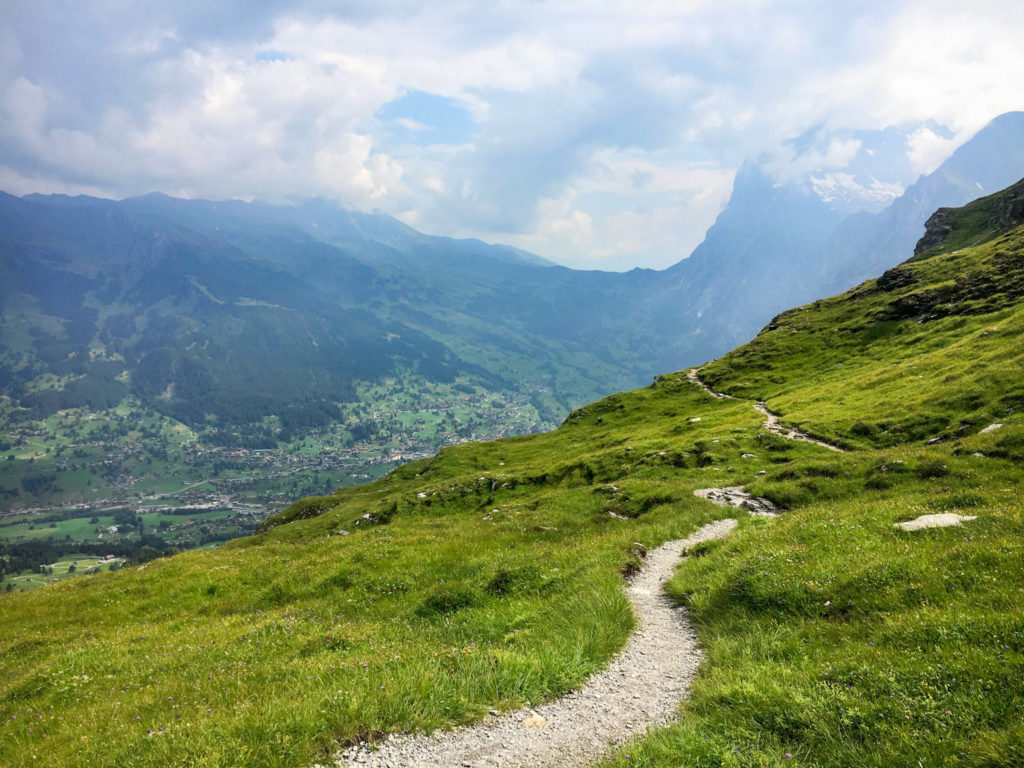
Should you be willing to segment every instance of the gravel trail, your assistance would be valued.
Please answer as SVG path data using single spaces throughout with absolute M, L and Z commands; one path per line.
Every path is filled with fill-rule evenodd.
M 735 399 L 734 396 L 717 392 L 710 388 L 704 381 L 699 378 L 698 369 L 692 368 L 687 371 L 687 377 L 690 381 L 713 397 L 720 399 Z
M 697 543 L 726 536 L 736 526 L 736 520 L 721 520 L 704 526 L 686 539 L 671 541 L 649 552 L 642 571 L 630 581 L 627 591 L 639 624 L 624 649 L 605 670 L 592 677 L 583 688 L 544 705 L 499 715 L 492 715 L 477 725 L 426 736 L 394 735 L 385 740 L 376 753 L 361 745 L 342 752 L 335 765 L 341 768 L 368 766 L 375 768 L 575 768 L 591 764 L 618 740 L 670 721 L 687 694 L 701 657 L 694 632 L 683 609 L 677 606 L 662 592 L 662 583 L 671 576 L 680 558 Z
M 845 452 L 844 449 L 830 443 L 816 439 L 807 434 L 795 429 L 783 426 L 779 420 L 779 416 L 768 409 L 764 401 L 753 404 L 753 408 L 766 417 L 763 426 L 771 432 L 788 439 L 809 442 L 836 452 Z M 734 396 L 714 391 L 704 381 L 699 378 L 698 369 L 694 368 L 687 371 L 687 378 L 694 384 L 712 396 L 718 399 L 736 399 Z
M 795 429 L 784 426 L 780 424 L 778 415 L 770 411 L 764 402 L 758 402 L 753 407 L 765 416 L 764 428 L 785 438 L 793 440 L 810 442 L 836 452 L 845 452 L 844 449 L 824 441 L 819 440 Z

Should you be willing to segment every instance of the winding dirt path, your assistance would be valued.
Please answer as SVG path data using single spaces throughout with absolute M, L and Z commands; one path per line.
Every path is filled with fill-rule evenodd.
M 736 399 L 735 397 L 727 394 L 717 392 L 710 388 L 704 381 L 699 378 L 698 369 L 692 368 L 687 371 L 687 379 L 713 397 L 719 399 Z
M 843 448 L 813 437 L 794 428 L 787 427 L 781 424 L 779 415 L 769 410 L 765 402 L 761 401 L 753 404 L 754 409 L 766 417 L 763 425 L 768 431 L 790 440 L 809 442 L 835 452 L 846 452 Z M 698 369 L 694 368 L 687 371 L 687 378 L 694 384 L 712 396 L 718 399 L 738 399 L 733 396 L 712 390 L 704 381 L 699 378 Z
M 674 604 L 662 591 L 662 583 L 670 578 L 681 557 L 697 543 L 726 536 L 737 524 L 731 518 L 706 525 L 685 539 L 669 542 L 649 552 L 643 570 L 630 582 L 627 591 L 639 624 L 626 646 L 607 668 L 590 679 L 582 689 L 542 706 L 489 717 L 476 725 L 436 735 L 392 735 L 374 752 L 363 746 L 349 748 L 338 757 L 336 767 L 368 766 L 374 768 L 580 768 L 592 763 L 619 738 L 625 738 L 671 720 L 688 691 L 701 657 L 695 633 L 683 609 Z
M 764 402 L 754 403 L 754 408 L 765 416 L 764 427 L 770 431 L 783 437 L 792 440 L 809 442 L 836 452 L 846 452 L 843 448 L 815 438 L 796 429 L 783 426 L 779 420 L 779 416 L 769 410 Z

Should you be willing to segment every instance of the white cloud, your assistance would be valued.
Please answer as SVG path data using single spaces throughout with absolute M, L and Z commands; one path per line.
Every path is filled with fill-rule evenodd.
M 118 196 L 158 190 L 178 194 L 282 200 L 295 195 L 328 195 L 358 208 L 378 207 L 428 231 L 507 241 L 574 265 L 666 265 L 688 254 L 725 203 L 735 169 L 745 157 L 771 153 L 779 180 L 815 172 L 820 189 L 883 199 L 898 187 L 896 179 L 843 177 L 861 146 L 849 131 L 801 153 L 783 142 L 813 127 L 867 129 L 932 118 L 954 129 L 953 139 L 921 127 L 908 139 L 907 160 L 917 172 L 929 170 L 996 113 L 1024 106 L 1018 83 L 1024 82 L 1024 4 L 1007 0 L 827 4 L 725 0 L 510 3 L 354 3 L 333 11 L 299 1 L 284 12 L 240 2 L 187 5 L 153 2 L 112 11 L 106 0 L 15 0 L 0 24 L 0 181 L 17 190 L 87 189 Z M 441 95 L 467 108 L 480 132 L 463 146 L 410 146 L 373 115 L 383 106 L 409 90 Z M 406 132 L 424 128 L 404 117 Z
M 965 139 L 964 132 L 948 138 L 940 135 L 927 126 L 923 126 L 908 137 L 908 158 L 915 171 L 920 174 L 928 174 L 935 170 Z
M 371 200 L 377 200 L 386 196 L 390 190 L 399 190 L 401 186 L 402 167 L 383 154 L 371 154 L 371 141 L 365 136 L 354 135 L 320 150 L 315 157 L 316 172 L 321 188 L 349 197 L 367 197 Z
M 394 122 L 405 129 L 416 132 L 420 132 L 430 130 L 430 126 L 410 118 L 402 117 L 394 119 Z
M 1024 32 L 1024 4 L 1010 0 L 979 0 L 968 5 L 954 0 L 934 0 L 930 2 L 906 3 L 880 32 L 869 55 L 833 72 L 827 71 L 810 79 L 809 96 L 820 97 L 845 124 L 852 127 L 877 127 L 914 120 L 933 119 L 969 136 L 998 114 L 1024 106 L 1020 85 L 1024 76 L 1024 51 L 1019 44 Z
M 25 176 L 13 168 L 6 166 L 0 166 L 0 189 L 10 194 L 21 196 L 33 193 L 46 194 L 84 195 L 96 197 L 110 197 L 106 191 L 98 187 L 71 183 L 58 179 L 42 176 Z
M 603 150 L 596 154 L 583 175 L 576 178 L 562 197 L 540 200 L 535 224 L 526 232 L 504 237 L 508 242 L 573 267 L 622 270 L 641 265 L 656 268 L 664 268 L 688 256 L 699 243 L 728 198 L 734 178 L 734 171 L 695 166 L 667 168 L 643 158 L 635 151 L 618 152 Z M 489 239 L 501 239 L 498 233 L 488 233 Z M 639 172 L 641 184 L 635 183 Z
M 791 145 L 786 146 L 772 159 L 763 164 L 764 169 L 780 184 L 791 182 L 802 178 L 816 171 L 830 171 L 846 168 L 862 148 L 862 141 L 857 139 L 831 138 L 825 147 L 808 151 L 799 152 Z
M 560 239 L 564 239 L 573 244 L 577 244 L 591 235 L 593 228 L 593 219 L 587 214 L 578 210 L 572 210 L 567 216 L 555 220 L 549 223 L 548 230 L 552 235 Z

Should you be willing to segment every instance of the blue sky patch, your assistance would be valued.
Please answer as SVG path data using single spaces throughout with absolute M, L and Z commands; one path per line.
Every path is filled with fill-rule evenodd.
M 294 58 L 285 52 L 268 49 L 257 51 L 255 58 L 258 62 L 263 62 L 286 61 Z
M 398 140 L 419 146 L 438 144 L 467 144 L 479 131 L 479 126 L 457 101 L 440 95 L 417 91 L 411 91 L 380 108 L 375 116 L 389 125 Z

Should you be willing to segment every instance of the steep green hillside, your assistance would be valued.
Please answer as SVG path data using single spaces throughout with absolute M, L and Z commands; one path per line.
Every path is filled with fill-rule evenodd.
M 854 447 L 884 446 L 919 440 L 961 438 L 1024 409 L 1024 381 L 1021 351 L 1016 342 L 1021 332 L 1020 304 L 1024 291 L 1023 183 L 943 216 L 945 232 L 936 238 L 931 231 L 922 242 L 935 241 L 911 260 L 844 294 L 785 312 L 774 319 L 756 339 L 705 368 L 703 375 L 714 388 L 744 397 L 768 400 L 770 407 L 805 430 Z M 962 248 L 964 243 L 992 237 L 976 247 Z
M 841 296 L 783 314 L 754 341 L 700 371 L 705 380 L 736 399 L 716 399 L 678 373 L 577 410 L 553 433 L 448 448 L 367 485 L 298 502 L 265 524 L 263 533 L 210 552 L 197 552 L 0 598 L 0 765 L 310 765 L 341 744 L 398 730 L 429 730 L 555 695 L 576 685 L 620 647 L 632 625 L 621 579 L 646 548 L 736 512 L 693 497 L 696 488 L 744 484 L 788 510 L 775 520 L 744 518 L 730 540 L 706 545 L 680 567 L 669 592 L 690 606 L 707 658 L 679 723 L 632 742 L 612 759 L 620 766 L 1014 766 L 1024 762 L 1024 627 L 1019 608 L 1024 588 L 1024 520 L 1019 462 L 1024 456 L 1020 377 L 1024 323 L 1019 268 L 1024 227 L 982 244 L 910 262 Z M 759 398 L 790 422 L 854 449 L 840 454 L 769 433 L 752 405 Z M 906 532 L 892 525 L 934 511 L 978 516 L 961 527 Z

